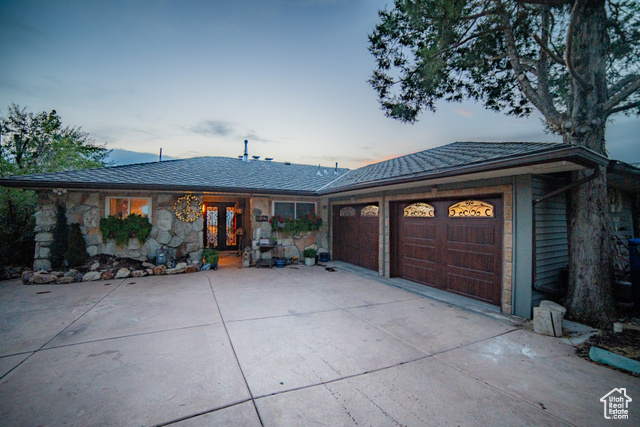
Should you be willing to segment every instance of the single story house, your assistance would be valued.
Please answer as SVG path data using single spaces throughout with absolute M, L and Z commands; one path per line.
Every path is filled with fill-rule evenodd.
M 65 204 L 69 221 L 80 223 L 90 255 L 108 254 L 145 259 L 163 245 L 196 262 L 201 261 L 203 247 L 211 245 L 222 250 L 250 247 L 255 258 L 260 257 L 260 240 L 276 235 L 287 256 L 299 256 L 303 248 L 312 247 L 329 252 L 332 258 L 369 269 L 386 278 L 401 278 L 485 302 L 500 308 L 502 312 L 530 318 L 532 303 L 543 292 L 552 292 L 562 285 L 562 273 L 568 261 L 566 191 L 569 171 L 608 166 L 613 230 L 622 240 L 637 236 L 631 215 L 640 191 L 640 169 L 624 163 L 609 160 L 585 148 L 557 143 L 487 142 L 458 142 L 350 170 L 255 159 L 245 155 L 239 158 L 205 157 L 71 171 L 0 178 L 0 185 L 37 191 L 35 269 L 47 268 L 57 204 Z M 133 238 L 124 248 L 103 239 L 98 225 L 101 217 L 132 214 L 148 215 L 153 227 L 149 238 L 142 246 Z M 294 237 L 271 231 L 269 220 L 274 214 L 295 217 L 314 211 L 324 220 L 320 230 Z

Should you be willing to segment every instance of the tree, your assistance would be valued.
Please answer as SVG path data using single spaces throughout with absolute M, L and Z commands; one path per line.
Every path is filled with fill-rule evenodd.
M 106 165 L 106 158 L 110 152 L 102 145 L 98 145 L 88 134 L 78 127 L 63 126 L 60 116 L 53 109 L 50 113 L 43 112 L 35 114 L 13 103 L 8 109 L 8 114 L 0 117 L 0 176 L 19 175 L 33 173 L 101 167 Z M 32 216 L 35 211 L 35 192 L 8 188 L 0 188 L 0 265 L 27 265 L 32 262 L 35 247 L 34 242 L 34 221 Z
M 75 268 L 76 267 L 81 267 L 89 261 L 89 256 L 86 247 L 86 242 L 81 230 L 80 224 L 76 223 L 72 223 L 70 226 L 69 233 L 68 246 L 65 254 L 65 258 L 68 262 L 69 267 Z
M 66 209 L 63 205 L 57 205 L 56 222 L 52 232 L 53 236 L 53 240 L 50 247 L 50 256 L 49 256 L 51 263 L 53 269 L 61 269 L 64 265 L 65 255 L 69 246 L 69 227 L 67 223 Z
M 584 146 L 606 157 L 605 131 L 608 118 L 617 113 L 640 114 L 640 74 L 638 67 L 640 48 L 640 7 L 637 2 L 626 0 L 491 0 L 396 0 L 394 10 L 378 12 L 381 20 L 369 37 L 370 51 L 378 62 L 370 81 L 387 116 L 412 124 L 423 110 L 435 111 L 437 100 L 458 101 L 469 99 L 479 101 L 488 109 L 516 116 L 526 116 L 536 109 L 544 116 L 548 130 L 561 135 L 565 143 Z M 610 323 L 615 312 L 611 293 L 611 262 L 606 189 L 606 172 L 600 169 L 592 180 L 571 190 L 569 196 L 569 286 L 566 305 L 572 318 L 594 324 Z M 589 174 L 585 172 L 573 172 L 570 180 L 577 181 Z

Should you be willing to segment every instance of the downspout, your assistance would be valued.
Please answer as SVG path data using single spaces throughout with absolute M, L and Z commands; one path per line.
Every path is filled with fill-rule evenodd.
M 535 289 L 536 277 L 536 233 L 536 213 L 535 209 L 537 204 L 555 196 L 562 194 L 574 188 L 584 184 L 602 175 L 601 167 L 595 167 L 592 174 L 544 195 L 532 201 L 532 289 Z

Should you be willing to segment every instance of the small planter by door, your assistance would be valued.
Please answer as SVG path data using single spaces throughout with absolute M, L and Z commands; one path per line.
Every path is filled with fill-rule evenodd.
M 311 266 L 315 265 L 315 258 L 305 258 L 305 265 L 307 266 Z

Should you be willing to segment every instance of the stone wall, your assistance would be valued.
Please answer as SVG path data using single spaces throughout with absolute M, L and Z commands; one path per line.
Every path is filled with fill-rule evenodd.
M 203 245 L 203 220 L 202 215 L 192 223 L 183 222 L 176 217 L 173 205 L 182 194 L 161 194 L 109 192 L 84 192 L 72 191 L 60 194 L 50 191 L 42 191 L 38 193 L 36 213 L 34 268 L 38 270 L 52 268 L 49 259 L 50 247 L 53 237 L 52 233 L 56 220 L 57 204 L 65 205 L 68 223 L 79 223 L 87 245 L 87 251 L 90 256 L 105 254 L 142 260 L 146 260 L 149 255 L 155 255 L 156 250 L 164 245 L 175 250 L 175 257 L 187 257 L 194 262 L 201 262 Z M 99 226 L 100 219 L 105 215 L 106 196 L 123 197 L 151 197 L 152 227 L 150 236 L 143 245 L 133 237 L 125 247 L 117 246 L 113 240 L 103 241 Z
M 252 245 L 253 259 L 268 258 L 275 254 L 268 252 L 261 255 L 258 248 L 260 238 L 270 238 L 275 235 L 277 242 L 284 250 L 284 257 L 289 258 L 296 256 L 302 258 L 302 253 L 304 249 L 311 248 L 318 250 L 318 252 L 329 252 L 328 235 L 327 207 L 321 203 L 320 199 L 297 199 L 294 201 L 308 202 L 312 201 L 317 203 L 318 213 L 323 218 L 323 224 L 319 231 L 305 233 L 300 236 L 293 236 L 280 231 L 274 233 L 269 222 L 260 222 L 256 219 L 261 216 L 266 216 L 270 219 L 273 214 L 272 209 L 272 203 L 274 200 L 279 201 L 279 198 L 257 197 L 251 198 L 252 240 Z

